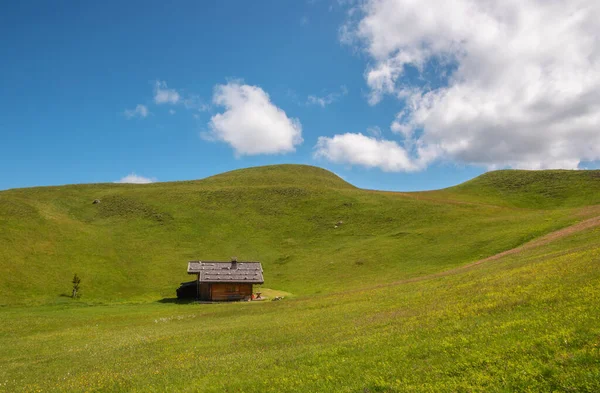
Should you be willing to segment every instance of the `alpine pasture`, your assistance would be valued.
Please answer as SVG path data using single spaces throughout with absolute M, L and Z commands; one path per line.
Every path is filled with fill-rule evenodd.
M 358 189 L 324 169 L 299 165 L 280 165 L 239 170 L 196 181 L 140 185 L 96 184 L 6 190 L 0 193 L 0 391 L 120 391 L 161 392 L 168 391 L 245 392 L 562 391 L 591 392 L 600 391 L 600 219 L 600 171 L 496 171 L 443 191 L 400 193 Z M 232 256 L 263 262 L 265 282 L 263 294 L 285 294 L 283 302 L 244 302 L 213 304 L 179 303 L 174 298 L 179 283 L 190 280 L 185 271 L 188 259 L 226 259 Z M 80 299 L 69 298 L 74 273 L 81 277 Z

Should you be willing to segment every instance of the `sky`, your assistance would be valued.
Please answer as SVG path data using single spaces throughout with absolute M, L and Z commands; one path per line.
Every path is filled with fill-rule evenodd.
M 494 169 L 591 169 L 600 167 L 600 21 L 600 3 L 594 0 L 448 0 L 412 0 L 200 1 L 113 1 L 91 2 L 31 0 L 0 5 L 0 189 L 80 183 L 115 182 L 141 183 L 197 179 L 235 169 L 269 164 L 294 163 L 321 166 L 362 188 L 409 191 L 448 187 Z

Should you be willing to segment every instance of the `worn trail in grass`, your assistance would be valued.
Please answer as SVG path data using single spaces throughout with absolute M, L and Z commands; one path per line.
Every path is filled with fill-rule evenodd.
M 467 264 L 455 268 L 427 275 L 396 281 L 389 283 L 362 287 L 342 292 L 345 294 L 363 292 L 374 289 L 399 285 L 418 282 L 456 274 L 484 263 L 494 261 L 511 255 L 523 253 L 525 251 L 540 247 L 568 236 L 592 229 L 600 226 L 600 216 L 591 218 L 545 235 L 535 239 L 515 248 L 501 252 L 492 256 Z

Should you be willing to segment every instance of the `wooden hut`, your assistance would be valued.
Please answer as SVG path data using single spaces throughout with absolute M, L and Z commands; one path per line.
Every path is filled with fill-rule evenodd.
M 200 300 L 209 301 L 224 301 L 239 300 L 251 297 L 254 284 L 263 284 L 264 282 L 262 266 L 260 262 L 254 262 L 238 261 L 234 258 L 231 262 L 207 261 L 189 261 L 187 270 L 188 274 L 194 274 L 197 276 L 196 283 L 196 298 Z

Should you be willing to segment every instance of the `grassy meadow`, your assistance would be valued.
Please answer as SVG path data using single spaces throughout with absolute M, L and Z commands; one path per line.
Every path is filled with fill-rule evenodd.
M 600 391 L 600 231 L 595 226 L 560 237 L 549 243 L 464 269 L 456 269 L 600 214 L 600 171 L 502 171 L 489 173 L 459 186 L 434 192 L 397 193 L 360 190 L 321 168 L 294 165 L 242 169 L 199 181 L 137 185 L 105 184 L 17 189 L 0 193 L 0 391 L 276 392 L 529 391 Z M 225 259 L 231 256 L 262 261 L 265 278 L 264 291 L 285 291 L 284 301 L 217 304 L 178 303 L 173 300 L 178 283 L 191 279 L 184 273 L 188 259 Z M 82 298 L 76 301 L 67 297 L 74 272 L 81 277 Z

